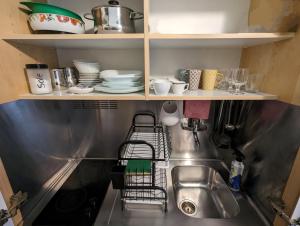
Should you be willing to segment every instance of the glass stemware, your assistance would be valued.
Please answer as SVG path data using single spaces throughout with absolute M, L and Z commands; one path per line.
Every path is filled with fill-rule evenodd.
M 241 69 L 234 69 L 233 72 L 233 84 L 235 88 L 233 93 L 237 95 L 243 94 L 245 93 L 241 91 L 241 87 L 246 85 L 248 80 L 248 78 L 249 70 L 244 68 L 239 68 Z

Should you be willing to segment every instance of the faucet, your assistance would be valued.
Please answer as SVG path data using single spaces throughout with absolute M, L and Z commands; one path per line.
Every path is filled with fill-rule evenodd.
M 195 142 L 197 146 L 200 146 L 200 143 L 198 135 L 198 131 L 202 131 L 207 130 L 207 125 L 206 125 L 204 120 L 200 119 L 186 118 L 184 118 L 181 123 L 181 125 L 182 129 L 192 131 Z

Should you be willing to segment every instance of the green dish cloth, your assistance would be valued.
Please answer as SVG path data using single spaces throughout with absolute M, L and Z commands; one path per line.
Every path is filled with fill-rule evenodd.
M 126 172 L 129 173 L 150 173 L 151 171 L 151 161 L 149 160 L 128 160 L 128 162 L 126 168 Z

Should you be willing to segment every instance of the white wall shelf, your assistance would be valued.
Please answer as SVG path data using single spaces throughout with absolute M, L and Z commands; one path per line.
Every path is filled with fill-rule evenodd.
M 218 90 L 210 91 L 200 90 L 196 90 L 194 91 L 187 91 L 182 95 L 175 95 L 171 93 L 166 96 L 158 96 L 151 92 L 148 98 L 150 100 L 276 100 L 277 96 L 275 95 L 263 93 L 246 93 L 238 95 L 229 93 L 228 91 Z
M 225 33 L 221 34 L 149 34 L 150 44 L 151 47 L 158 47 L 162 48 L 166 47 L 171 48 L 189 48 L 221 47 L 236 47 L 242 48 L 259 45 L 271 43 L 289 39 L 295 37 L 295 33 Z
M 144 34 L 15 34 L 11 35 L 4 35 L 0 36 L 4 40 L 10 43 L 15 43 L 31 45 L 38 46 L 50 47 L 61 48 L 107 48 L 105 49 L 114 48 L 143 48 L 144 44 Z
M 15 34 L 11 35 L 2 35 L 0 38 L 8 42 L 38 46 L 62 48 L 143 48 L 144 44 L 144 34 L 44 34 Z M 196 47 L 200 48 L 205 47 L 247 47 L 265 44 L 289 39 L 294 37 L 295 33 L 225 33 L 223 34 L 150 34 L 149 37 L 151 47 L 185 47 L 183 48 L 192 47 Z
M 65 92 L 56 92 L 49 94 L 40 95 L 28 94 L 24 94 L 20 96 L 20 99 L 41 100 L 276 100 L 277 96 L 269 94 L 263 93 L 247 93 L 239 95 L 231 94 L 229 92 L 218 90 L 210 91 L 198 90 L 195 91 L 188 91 L 183 95 L 179 96 L 171 93 L 166 96 L 158 96 L 152 93 L 151 92 L 149 96 L 145 96 L 144 92 L 135 93 L 127 94 L 114 94 L 100 93 L 78 94 L 72 94 Z
M 33 94 L 26 94 L 20 95 L 19 99 L 23 99 L 23 100 L 27 99 L 32 100 L 146 100 L 144 92 L 125 94 L 117 94 L 99 93 L 79 94 L 74 94 L 68 93 L 65 91 L 63 92 L 54 92 L 50 94 L 37 95 Z

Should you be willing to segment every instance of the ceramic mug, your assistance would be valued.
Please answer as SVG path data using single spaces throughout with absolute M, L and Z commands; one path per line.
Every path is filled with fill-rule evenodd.
M 199 87 L 201 76 L 202 71 L 198 69 L 190 69 L 188 70 L 189 74 L 189 89 L 191 90 L 195 90 L 199 89 Z
M 223 78 L 223 74 L 219 73 L 218 70 L 205 70 L 203 71 L 202 84 L 202 89 L 205 90 L 214 90 L 215 86 L 216 86 L 216 82 L 221 80 Z
M 171 87 L 171 82 L 165 79 L 155 79 L 157 80 L 152 80 L 151 83 L 151 89 L 153 89 L 156 95 L 168 95 L 169 92 Z
M 174 94 L 178 95 L 182 95 L 185 91 L 189 89 L 189 84 L 182 82 L 184 83 L 173 83 L 172 88 Z
M 173 126 L 177 124 L 180 120 L 180 115 L 178 107 L 176 103 L 177 102 L 173 102 L 167 101 L 169 102 L 164 102 L 161 109 L 160 116 L 160 121 L 161 121 L 163 125 L 169 126 Z

